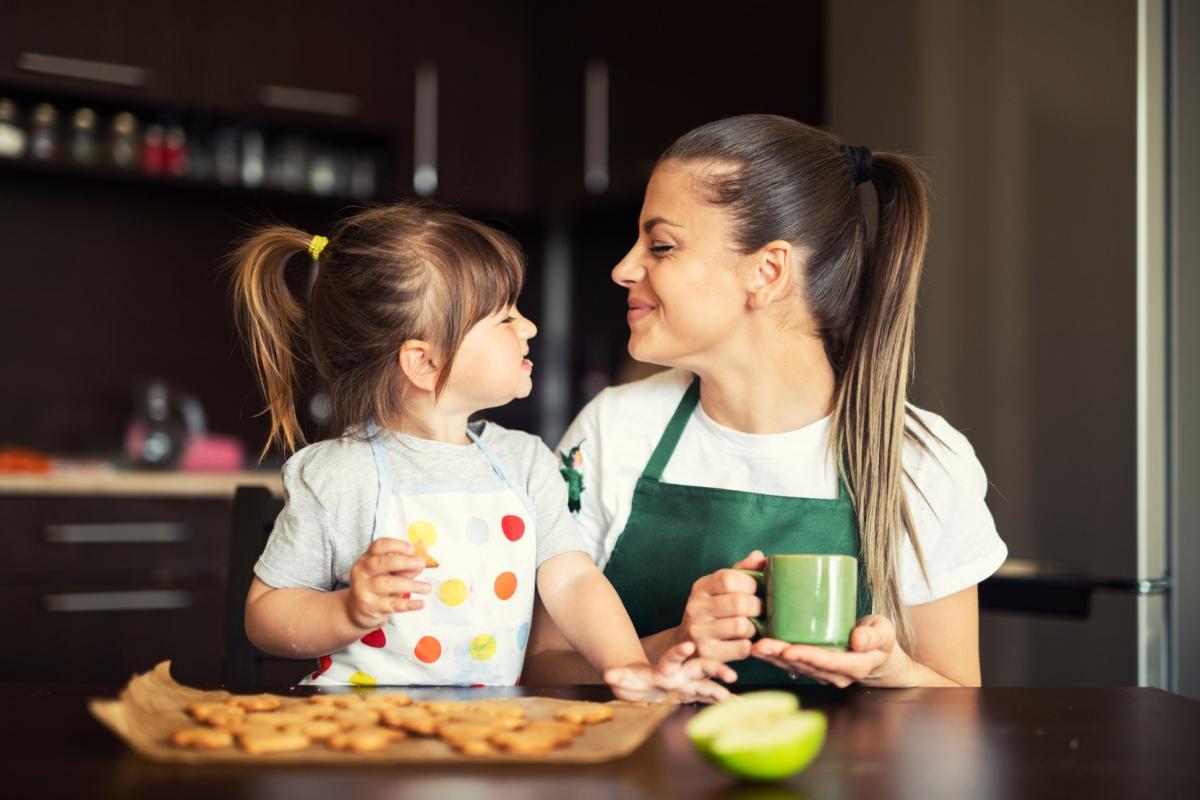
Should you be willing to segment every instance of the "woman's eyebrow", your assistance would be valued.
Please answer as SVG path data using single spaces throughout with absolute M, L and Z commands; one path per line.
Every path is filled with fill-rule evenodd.
M 643 224 L 643 231 L 648 235 L 654 227 L 659 224 L 663 224 L 674 227 L 681 228 L 683 227 L 677 223 L 672 222 L 662 217 L 653 217 L 646 220 Z

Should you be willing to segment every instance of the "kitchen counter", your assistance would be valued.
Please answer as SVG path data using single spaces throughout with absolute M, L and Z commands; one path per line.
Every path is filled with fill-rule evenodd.
M 238 485 L 266 486 L 277 496 L 282 496 L 282 485 L 279 472 L 268 470 L 229 472 L 157 472 L 124 470 L 107 467 L 81 467 L 55 470 L 47 474 L 0 474 L 0 495 L 45 495 L 221 498 L 232 499 Z
M 1040 689 L 1011 688 L 880 690 L 795 687 L 804 707 L 824 709 L 830 716 L 829 735 L 823 752 L 806 771 L 782 783 L 764 786 L 741 784 L 704 763 L 685 738 L 684 724 L 698 709 L 681 706 L 646 744 L 629 757 L 605 764 L 581 766 L 488 765 L 254 766 L 176 766 L 145 762 L 87 714 L 87 697 L 116 695 L 117 686 L 5 685 L 5 712 L 11 723 L 0 734 L 6 764 L 4 786 L 7 797 L 116 798 L 347 798 L 409 797 L 482 798 L 727 798 L 797 800 L 825 798 L 954 798 L 1106 798 L 1187 797 L 1200 783 L 1200 763 L 1194 753 L 1200 737 L 1200 703 L 1150 688 Z M 463 698 L 520 694 L 599 700 L 610 697 L 603 687 L 519 687 L 511 689 L 416 689 L 413 695 Z M 312 688 L 277 689 L 311 694 Z

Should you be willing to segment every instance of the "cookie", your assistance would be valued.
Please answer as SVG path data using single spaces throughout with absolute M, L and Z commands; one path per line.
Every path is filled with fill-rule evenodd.
M 232 705 L 239 707 L 247 711 L 259 712 L 276 710 L 280 707 L 281 701 L 279 697 L 271 695 L 258 695 L 232 696 L 228 702 Z
M 294 729 L 273 730 L 257 728 L 244 732 L 238 736 L 238 741 L 245 752 L 253 755 L 270 754 L 295 751 L 306 749 L 311 743 L 310 738 L 299 731 Z
M 435 717 L 439 722 L 438 729 L 440 733 L 441 725 L 458 723 L 484 725 L 494 730 L 513 730 L 521 728 L 524 724 L 524 720 L 515 718 L 490 716 L 472 710 L 461 712 L 453 712 Z
M 231 717 L 241 717 L 246 713 L 243 708 L 223 702 L 197 702 L 189 704 L 186 708 L 187 712 L 196 720 L 202 722 L 209 722 L 214 715 L 220 716 L 223 720 L 227 720 Z
M 384 709 L 381 713 L 382 722 L 391 728 L 400 729 L 421 735 L 430 736 L 436 732 L 438 721 L 437 717 L 424 708 L 413 706 L 400 708 Z
M 414 555 L 422 559 L 427 569 L 437 568 L 441 564 L 429 554 L 423 541 L 418 541 L 415 546 L 415 551 Z
M 404 738 L 405 734 L 401 731 L 377 727 L 367 727 L 351 729 L 331 736 L 327 741 L 329 746 L 337 750 L 347 750 L 355 752 L 368 752 L 382 750 L 394 741 Z
M 496 748 L 487 740 L 476 740 L 467 740 L 452 745 L 457 750 L 464 755 L 474 757 L 493 755 L 497 752 Z
M 490 743 L 502 748 L 508 752 L 517 755 L 535 755 L 547 753 L 555 749 L 560 744 L 553 735 L 521 730 L 519 731 L 501 731 L 492 735 L 489 739 Z
M 302 714 L 286 711 L 268 711 L 248 714 L 239 721 L 241 725 L 248 727 L 260 726 L 277 728 L 294 727 L 309 721 L 311 719 Z
M 576 724 L 596 724 L 614 719 L 614 710 L 606 704 L 590 703 L 578 703 L 559 709 L 555 714 L 556 719 Z
M 346 729 L 376 725 L 380 719 L 380 712 L 365 708 L 355 708 L 353 709 L 341 709 L 336 711 L 332 719 Z
M 198 749 L 219 749 L 230 747 L 233 743 L 233 735 L 226 731 L 207 727 L 193 727 L 175 731 L 171 737 L 172 743 L 177 746 Z
M 335 721 L 327 719 L 322 720 L 312 720 L 296 726 L 296 729 L 314 741 L 326 740 L 339 733 L 342 732 L 342 726 Z
M 582 733 L 584 729 L 582 725 L 576 723 L 558 720 L 544 719 L 540 719 L 527 722 L 520 732 L 548 736 L 555 740 L 559 744 L 566 744 Z
M 494 734 L 503 731 L 492 724 L 477 722 L 448 722 L 439 726 L 437 733 L 440 738 L 453 746 L 472 740 L 486 740 Z
M 470 706 L 471 711 L 493 717 L 509 718 L 514 719 L 523 719 L 526 713 L 524 708 L 514 704 L 496 701 L 496 702 L 483 701 Z
M 402 692 L 377 692 L 365 696 L 362 704 L 376 710 L 393 707 L 405 707 L 413 704 L 412 698 L 408 695 Z

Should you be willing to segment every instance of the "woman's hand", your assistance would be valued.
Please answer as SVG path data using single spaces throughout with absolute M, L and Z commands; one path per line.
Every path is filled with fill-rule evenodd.
M 425 601 L 410 598 L 411 593 L 427 594 L 432 590 L 429 583 L 415 579 L 424 568 L 424 560 L 415 555 L 413 544 L 393 538 L 379 538 L 372 542 L 369 548 L 352 566 L 350 576 L 350 589 L 347 593 L 346 607 L 349 619 L 357 627 L 365 630 L 378 628 L 394 613 L 420 609 Z
M 756 594 L 756 580 L 734 569 L 762 569 L 766 566 L 766 558 L 761 551 L 756 550 L 735 564 L 733 569 L 722 569 L 699 578 L 694 584 L 686 605 L 682 622 L 676 630 L 678 640 L 695 642 L 700 657 L 726 662 L 744 659 L 751 655 L 751 640 L 757 631 L 749 618 L 762 615 L 762 601 Z
M 753 655 L 786 671 L 793 676 L 804 675 L 821 682 L 844 688 L 854 683 L 877 687 L 902 687 L 920 685 L 915 662 L 897 645 L 894 626 L 885 616 L 869 615 L 860 619 L 850 635 L 850 650 L 836 651 L 803 644 L 792 644 L 775 639 L 765 638 L 755 642 L 752 648 Z
M 672 691 L 682 702 L 717 702 L 730 696 L 729 690 L 714 681 L 714 677 L 730 683 L 736 679 L 736 674 L 730 667 L 716 660 L 704 658 L 691 658 L 696 649 L 693 642 L 683 642 L 668 649 L 653 667 L 647 663 L 637 663 L 605 670 L 604 679 L 616 697 L 624 700 L 641 701 L 657 700 Z

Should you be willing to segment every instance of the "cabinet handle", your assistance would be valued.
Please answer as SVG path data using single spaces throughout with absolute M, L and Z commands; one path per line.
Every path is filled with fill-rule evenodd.
M 17 67 L 21 70 L 50 76 L 71 78 L 137 88 L 143 87 L 148 83 L 149 71 L 141 67 L 89 60 L 26 52 L 22 52 L 17 59 Z
M 607 64 L 603 59 L 592 59 L 587 65 L 585 71 L 585 96 L 584 182 L 586 189 L 593 194 L 602 194 L 608 189 L 609 183 L 609 72 Z
M 259 90 L 259 103 L 265 107 L 281 110 L 296 111 L 340 117 L 352 117 L 359 110 L 361 103 L 359 98 L 353 94 L 317 90 L 281 85 L 262 85 Z
M 139 590 L 133 591 L 80 592 L 45 595 L 42 600 L 47 611 L 54 612 L 84 612 L 185 609 L 193 606 L 193 598 L 191 592 L 180 590 Z
M 438 73 L 436 64 L 427 61 L 418 65 L 415 75 L 414 155 L 413 189 L 419 196 L 430 196 L 436 191 L 438 183 L 437 156 L 438 121 Z
M 168 522 L 148 522 L 140 523 L 57 524 L 44 526 L 44 538 L 47 543 L 78 544 L 174 543 L 188 541 L 191 537 L 190 526 L 184 523 Z

